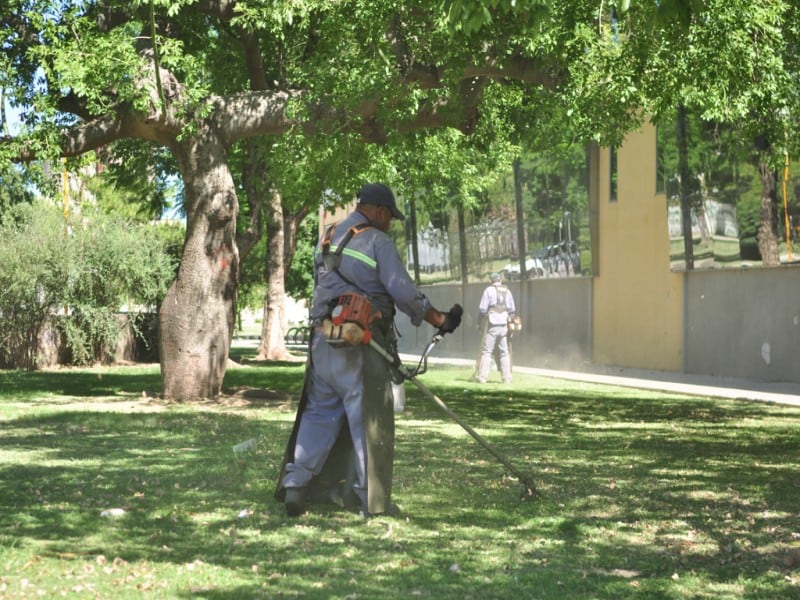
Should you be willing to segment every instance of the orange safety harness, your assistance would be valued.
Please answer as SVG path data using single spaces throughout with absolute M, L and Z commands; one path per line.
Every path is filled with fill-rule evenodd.
M 371 301 L 365 296 L 354 292 L 348 292 L 340 296 L 331 312 L 331 317 L 323 320 L 323 333 L 330 344 L 335 346 L 369 344 L 371 339 L 370 323 L 381 315 L 379 311 L 373 313 Z M 341 257 L 347 244 L 356 236 L 372 226 L 370 223 L 361 223 L 351 227 L 335 249 L 331 252 L 332 242 L 336 224 L 329 226 L 323 237 L 321 245 L 323 264 L 328 271 L 333 271 L 344 280 L 360 290 L 359 286 L 340 271 Z

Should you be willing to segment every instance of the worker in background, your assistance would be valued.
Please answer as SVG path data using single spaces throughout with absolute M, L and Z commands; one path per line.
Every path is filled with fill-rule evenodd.
M 475 380 L 481 384 L 487 381 L 494 351 L 498 351 L 501 376 L 504 383 L 510 383 L 512 378 L 509 339 L 509 322 L 513 320 L 515 315 L 515 306 L 513 296 L 508 288 L 504 286 L 498 273 L 491 273 L 490 278 L 490 285 L 483 291 L 479 304 L 479 322 L 483 324 L 483 332 L 480 358 Z

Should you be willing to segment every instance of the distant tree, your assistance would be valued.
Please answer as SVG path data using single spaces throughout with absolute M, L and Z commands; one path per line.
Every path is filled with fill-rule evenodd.
M 6 163 L 4 164 L 0 163 L 0 217 L 8 212 L 11 207 L 20 203 L 31 203 L 35 198 L 34 192 L 21 168 L 11 164 Z
M 776 171 L 783 163 L 785 152 L 800 152 L 800 141 L 786 133 L 797 130 L 800 120 L 800 99 L 796 93 L 797 79 L 800 74 L 800 10 L 797 3 L 780 0 L 765 2 L 754 0 L 666 0 L 656 3 L 633 0 L 624 3 L 628 10 L 619 12 L 621 36 L 625 36 L 624 55 L 633 67 L 643 99 L 643 110 L 658 122 L 680 105 L 708 120 L 733 125 L 749 143 L 748 152 L 761 176 L 761 216 L 757 238 L 762 261 L 766 265 L 778 264 L 775 221 Z M 689 204 L 684 202 L 684 222 L 688 223 Z M 692 245 L 687 242 L 686 249 L 689 259 Z M 685 175 L 683 185 L 691 183 Z
M 163 149 L 156 149 L 138 140 L 120 140 L 111 148 L 103 149 L 97 153 L 97 174 L 87 181 L 87 187 L 104 211 L 122 216 L 129 220 L 142 221 L 156 220 L 168 213 L 182 214 L 182 198 L 180 182 L 176 175 L 177 169 L 170 154 Z

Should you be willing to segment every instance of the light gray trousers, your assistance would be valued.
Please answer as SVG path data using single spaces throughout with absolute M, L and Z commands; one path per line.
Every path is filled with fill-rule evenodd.
M 312 477 L 320 473 L 346 419 L 349 427 L 356 458 L 358 482 L 354 490 L 366 504 L 366 443 L 363 422 L 363 347 L 349 347 L 335 348 L 329 345 L 320 332 L 315 332 L 311 343 L 312 363 L 307 404 L 302 414 L 295 447 L 294 462 L 287 464 L 283 483 L 285 487 L 302 487 L 308 484 Z
M 499 350 L 501 375 L 503 381 L 507 382 L 511 380 L 511 372 L 510 355 L 508 343 L 508 329 L 507 325 L 489 325 L 483 340 L 480 362 L 477 376 L 478 380 L 486 382 L 492 362 L 492 355 L 496 345 Z

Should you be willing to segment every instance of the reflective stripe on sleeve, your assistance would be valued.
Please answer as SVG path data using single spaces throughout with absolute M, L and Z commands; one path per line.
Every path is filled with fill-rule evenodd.
M 359 251 L 345 247 L 341 253 L 361 262 L 369 267 L 374 269 L 377 268 L 377 263 L 375 259 Z M 334 245 L 330 245 L 330 250 L 332 253 L 337 251 L 338 246 Z M 317 249 L 314 254 L 320 254 L 321 250 Z

